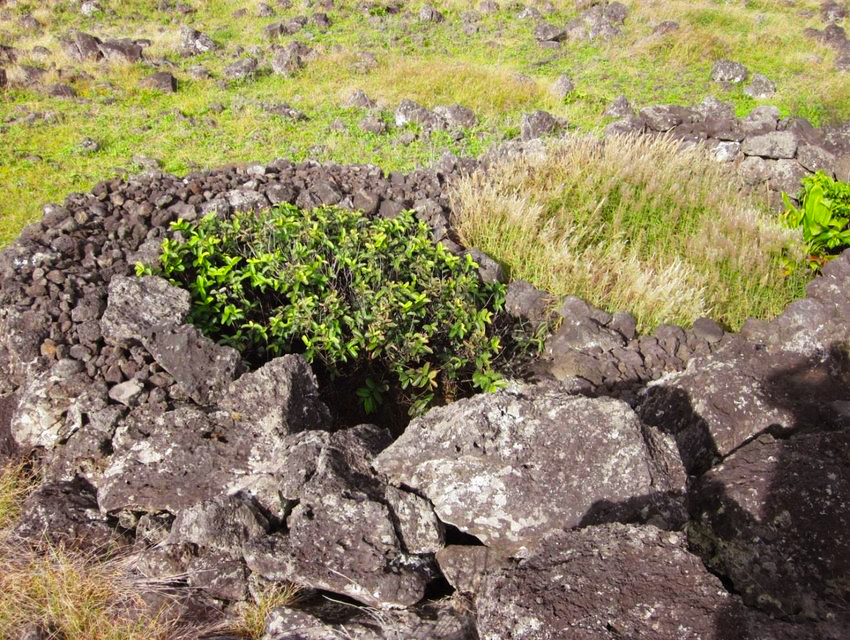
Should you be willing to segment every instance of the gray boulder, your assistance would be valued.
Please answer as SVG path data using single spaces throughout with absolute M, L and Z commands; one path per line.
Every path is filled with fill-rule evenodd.
M 785 131 L 775 131 L 759 135 L 754 135 L 746 138 L 742 144 L 742 150 L 745 155 L 776 159 L 782 158 L 789 159 L 794 157 L 797 147 L 798 141 L 797 137 L 793 132 Z
M 143 48 L 132 40 L 126 39 L 108 40 L 100 44 L 100 49 L 105 59 L 109 61 L 120 62 L 137 62 L 143 60 Z
M 72 30 L 65 38 L 61 40 L 61 44 L 66 53 L 72 58 L 77 61 L 100 60 L 103 56 L 100 46 L 102 42 L 99 38 L 77 30 Z
M 788 433 L 808 425 L 818 425 L 824 418 L 824 408 L 831 402 L 850 399 L 850 393 L 840 381 L 847 374 L 841 353 L 822 352 L 809 355 L 786 349 L 794 344 L 786 342 L 785 349 L 769 349 L 739 336 L 727 343 L 712 355 L 691 361 L 686 371 L 666 377 L 648 386 L 639 411 L 644 421 L 674 435 L 686 467 L 691 473 L 704 471 L 751 439 L 765 432 Z
M 749 75 L 748 70 L 740 63 L 728 60 L 719 60 L 712 66 L 711 77 L 713 81 L 725 84 L 739 84 L 747 79 Z
M 44 375 L 32 377 L 18 392 L 18 401 L 10 419 L 10 434 L 21 450 L 28 451 L 34 448 L 51 449 L 63 443 L 83 426 L 85 414 L 103 408 L 106 404 L 106 389 L 104 384 L 96 384 L 81 370 L 82 364 L 73 360 L 60 360 Z
M 776 87 L 775 83 L 765 76 L 761 74 L 754 74 L 750 83 L 743 91 L 747 95 L 755 99 L 766 99 L 772 97 L 776 91 Z
M 156 326 L 183 324 L 190 309 L 190 293 L 172 285 L 162 278 L 150 276 L 141 278 L 122 276 L 114 276 L 110 282 L 108 292 L 107 307 L 100 320 L 101 333 L 107 342 L 121 346 L 128 346 L 129 342 L 146 338 Z
M 676 460 L 669 461 L 670 471 L 665 473 L 646 445 L 639 420 L 626 404 L 615 400 L 572 396 L 556 385 L 537 385 L 481 395 L 435 409 L 412 422 L 401 437 L 374 460 L 374 467 L 398 486 L 410 487 L 430 500 L 440 520 L 476 537 L 490 546 L 513 552 L 529 546 L 551 530 L 638 516 L 641 508 L 665 518 L 679 518 L 662 503 L 682 489 L 684 473 L 675 471 Z
M 474 127 L 478 122 L 477 118 L 472 110 L 466 107 L 459 105 L 450 105 L 448 106 L 438 106 L 433 109 L 434 113 L 444 120 L 450 128 L 454 129 L 459 128 L 467 128 Z
M 649 128 L 655 131 L 662 132 L 666 132 L 683 123 L 694 121 L 695 115 L 693 110 L 683 107 L 672 105 L 658 105 L 644 108 L 640 111 L 640 115 L 644 120 Z
M 287 355 L 272 360 L 255 371 L 244 374 L 224 390 L 218 403 L 221 408 L 227 410 L 236 422 L 248 425 L 265 433 L 283 436 L 300 431 L 330 428 L 331 418 L 328 410 L 319 399 L 316 379 L 308 363 L 299 355 Z
M 566 127 L 566 122 L 562 119 L 554 116 L 545 111 L 537 111 L 532 113 L 523 115 L 521 123 L 521 140 L 527 141 L 560 131 Z
M 422 599 L 425 587 L 433 575 L 432 563 L 428 557 L 408 553 L 398 536 L 393 518 L 404 518 L 405 512 L 399 509 L 393 515 L 387 505 L 383 484 L 368 467 L 372 457 L 389 443 L 388 433 L 366 425 L 332 435 L 315 462 L 314 471 L 299 490 L 299 501 L 287 519 L 288 535 L 277 534 L 251 540 L 245 549 L 245 558 L 252 571 L 267 579 L 293 581 L 299 584 L 344 594 L 373 606 L 410 606 Z M 409 512 L 420 526 L 404 525 L 402 531 L 422 533 L 422 510 L 417 508 Z
M 556 532 L 544 539 L 532 553 L 515 565 L 490 571 L 483 577 L 475 602 L 479 632 L 482 638 L 522 638 L 530 640 L 648 638 L 659 640 L 678 640 L 682 638 L 738 638 L 745 619 L 740 601 L 726 592 L 719 579 L 708 572 L 697 557 L 688 552 L 686 538 L 682 533 L 664 531 L 648 526 L 611 524 L 575 531 Z
M 271 62 L 271 66 L 274 73 L 286 76 L 292 76 L 304 68 L 305 64 L 297 48 L 291 47 L 286 47 L 275 51 Z
M 240 59 L 229 65 L 223 70 L 223 74 L 227 77 L 234 80 L 241 80 L 251 78 L 256 74 L 258 67 L 258 62 L 255 58 L 249 57 L 248 58 Z
M 266 440 L 254 434 L 221 413 L 210 415 L 190 405 L 179 405 L 169 412 L 150 405 L 142 405 L 131 412 L 117 429 L 112 441 L 113 453 L 97 481 L 99 508 L 105 512 L 116 512 L 122 509 L 151 512 L 166 511 L 176 514 L 182 509 L 225 493 L 229 485 L 248 472 L 250 458 L 255 448 L 262 450 L 269 446 Z
M 180 33 L 181 38 L 180 51 L 183 56 L 192 56 L 216 50 L 220 48 L 209 36 L 189 27 L 185 26 L 181 26 Z
M 178 547 L 189 546 L 194 552 L 187 560 L 184 570 L 190 587 L 203 589 L 213 597 L 231 601 L 245 600 L 248 595 L 248 571 L 243 559 L 242 545 L 250 538 L 265 535 L 269 524 L 251 499 L 241 494 L 214 498 L 182 510 L 174 521 L 165 544 Z
M 758 136 L 776 131 L 780 113 L 777 107 L 773 106 L 760 106 L 752 110 L 748 115 L 741 119 L 740 126 L 742 132 L 744 136 Z
M 420 125 L 425 129 L 442 129 L 446 128 L 445 120 L 432 111 L 411 100 L 403 100 L 397 108 L 394 115 L 396 126 L 401 127 L 411 123 Z
M 148 76 L 141 81 L 140 84 L 143 88 L 155 89 L 169 93 L 177 92 L 177 81 L 173 74 L 164 71 L 162 72 L 157 72 Z

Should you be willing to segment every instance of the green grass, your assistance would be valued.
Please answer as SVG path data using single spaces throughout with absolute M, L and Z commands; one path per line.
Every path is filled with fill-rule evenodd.
M 577 295 L 607 310 L 630 309 L 644 332 L 662 323 L 690 324 L 699 316 L 710 316 L 736 330 L 749 317 L 772 317 L 802 293 L 808 274 L 801 260 L 805 251 L 798 233 L 783 228 L 755 198 L 740 195 L 734 178 L 700 149 L 677 153 L 675 140 L 610 136 L 603 146 L 593 136 L 564 139 L 540 155 L 511 158 L 459 182 L 452 194 L 454 222 L 465 242 L 497 257 L 509 267 L 512 278 L 520 278 L 557 295 Z
M 43 203 L 62 200 L 68 192 L 89 190 L 96 182 L 136 168 L 131 159 L 137 154 L 157 157 L 167 171 L 182 173 L 198 167 L 285 158 L 378 164 L 388 170 L 406 170 L 433 162 L 445 152 L 476 155 L 495 142 L 516 134 L 522 113 L 541 108 L 565 117 L 580 131 L 599 131 L 608 121 L 601 113 L 613 98 L 624 92 L 637 107 L 657 103 L 693 104 L 710 94 L 733 102 L 740 114 L 758 104 L 737 89 L 727 92 L 709 82 L 710 66 L 715 59 L 727 56 L 771 77 L 779 86 L 773 103 L 786 115 L 802 115 L 818 123 L 850 117 L 850 106 L 843 94 L 845 78 L 830 70 L 833 51 L 802 36 L 805 26 L 820 26 L 818 18 L 800 19 L 795 11 L 819 6 L 811 0 L 790 8 L 779 2 L 739 4 L 676 0 L 657 5 L 632 1 L 623 35 L 610 43 L 569 42 L 558 52 L 541 48 L 533 39 L 534 21 L 519 20 L 508 9 L 481 17 L 479 32 L 466 36 L 459 16 L 468 8 L 464 2 L 437 3 L 447 16 L 444 23 L 423 25 L 416 20 L 419 4 L 410 5 L 410 14 L 371 16 L 349 0 L 328 11 L 333 24 L 325 33 L 311 25 L 281 43 L 297 39 L 312 45 L 318 54 L 296 78 L 269 76 L 235 84 L 219 84 L 219 74 L 234 58 L 235 47 L 269 49 L 262 30 L 268 24 L 312 12 L 299 5 L 268 18 L 256 18 L 254 5 L 224 0 L 191 3 L 198 10 L 191 16 L 156 11 L 154 3 L 138 0 L 101 2 L 104 11 L 86 19 L 64 2 L 35 3 L 7 1 L 12 20 L 0 20 L 0 42 L 26 50 L 38 44 L 54 51 L 51 59 L 26 61 L 49 67 L 80 68 L 91 75 L 72 81 L 80 100 L 51 99 L 32 89 L 7 91 L 0 106 L 0 182 L 8 191 L 0 206 L 0 244 L 7 244 L 25 224 L 38 218 Z M 402 145 L 399 130 L 379 137 L 358 128 L 363 110 L 343 108 L 345 96 L 358 86 L 376 99 L 387 119 L 399 101 L 407 97 L 428 105 L 457 102 L 475 109 L 481 123 L 460 141 L 439 135 Z M 137 89 L 139 80 L 156 69 L 152 64 L 110 65 L 72 63 L 63 54 L 56 37 L 73 27 L 104 37 L 146 37 L 153 41 L 148 55 L 168 59 L 182 84 L 176 96 Z M 185 60 L 176 54 L 181 21 L 212 35 L 225 50 Z M 311 117 L 307 123 L 293 123 L 262 112 L 262 101 L 288 102 Z M 560 102 L 548 88 L 561 72 L 570 74 L 578 85 L 575 94 Z M 361 50 L 375 53 L 379 67 L 367 75 L 352 71 L 351 63 Z M 27 112 L 57 112 L 63 122 L 25 125 L 14 119 Z M 47 27 L 42 34 L 23 34 L 16 18 L 29 10 Z M 572 2 L 561 1 L 547 20 L 560 25 L 577 15 Z M 663 37 L 651 36 L 652 28 L 662 19 L 676 19 L 682 28 Z M 201 63 L 217 76 L 215 80 L 192 80 L 187 69 Z M 78 146 L 84 136 L 98 140 L 102 150 L 86 155 Z M 214 102 L 228 107 L 218 115 L 209 110 Z M 246 17 L 232 18 L 234 10 L 248 8 Z M 191 121 L 174 114 L 178 111 L 195 118 Z M 54 69 L 49 80 L 59 80 Z

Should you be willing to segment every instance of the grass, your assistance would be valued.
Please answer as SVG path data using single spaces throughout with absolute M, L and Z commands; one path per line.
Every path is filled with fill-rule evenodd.
M 710 316 L 737 330 L 747 317 L 771 317 L 800 295 L 808 275 L 801 263 L 804 250 L 797 233 L 786 230 L 766 211 L 757 198 L 741 196 L 734 179 L 700 148 L 677 152 L 678 142 L 665 138 L 611 136 L 604 144 L 592 136 L 577 136 L 552 142 L 544 153 L 515 156 L 457 182 L 452 192 L 454 222 L 465 243 L 489 253 L 508 266 L 512 275 L 558 295 L 573 294 L 609 310 L 630 309 L 644 331 L 666 322 L 688 325 L 701 316 Z M 788 274 L 788 263 L 796 265 Z
M 35 485 L 35 477 L 25 463 L 12 463 L 0 469 L 0 638 L 16 638 L 30 625 L 35 625 L 46 632 L 49 640 L 193 640 L 216 631 L 256 640 L 263 636 L 265 618 L 275 607 L 297 603 L 300 592 L 299 588 L 288 584 L 271 585 L 260 593 L 256 602 L 243 604 L 234 621 L 201 625 L 180 619 L 165 592 L 165 605 L 151 608 L 144 595 L 160 589 L 158 585 L 142 578 L 134 570 L 136 556 L 131 553 L 113 554 L 106 560 L 96 554 L 44 543 L 33 545 L 15 539 L 14 528 L 20 516 L 22 504 Z
M 353 0 L 344 0 L 328 11 L 333 25 L 324 32 L 312 25 L 280 43 L 298 39 L 313 47 L 317 56 L 293 79 L 269 75 L 238 83 L 221 82 L 220 74 L 237 56 L 237 46 L 268 60 L 270 44 L 262 33 L 265 25 L 312 12 L 298 5 L 272 16 L 258 19 L 255 5 L 231 0 L 192 1 L 196 13 L 185 16 L 156 10 L 156 2 L 103 0 L 103 11 L 85 18 L 66 2 L 7 1 L 8 18 L 0 18 L 0 42 L 27 52 L 37 45 L 52 51 L 46 58 L 25 53 L 19 62 L 46 68 L 46 82 L 69 82 L 79 94 L 79 99 L 48 98 L 35 87 L 6 90 L 0 110 L 0 182 L 7 192 L 0 205 L 0 246 L 11 241 L 25 224 L 38 218 L 43 203 L 62 200 L 68 192 L 89 190 L 96 182 L 139 169 L 132 157 L 146 154 L 162 161 L 164 170 L 177 173 L 236 162 L 265 162 L 280 157 L 347 163 L 374 163 L 392 172 L 429 164 L 447 151 L 476 156 L 493 143 L 517 135 L 521 114 L 541 108 L 564 117 L 581 132 L 599 131 L 608 121 L 601 113 L 612 99 L 623 92 L 638 107 L 653 103 L 697 104 L 709 93 L 733 103 L 740 114 L 758 104 L 737 88 L 727 91 L 709 81 L 712 61 L 728 56 L 773 79 L 778 87 L 773 103 L 786 115 L 804 115 L 819 123 L 850 118 L 850 103 L 845 99 L 846 77 L 830 70 L 836 52 L 801 35 L 806 26 L 822 27 L 818 17 L 799 17 L 799 9 L 817 10 L 818 1 L 805 0 L 790 8 L 783 2 L 717 3 L 709 0 L 625 1 L 631 11 L 620 37 L 611 42 L 569 42 L 559 52 L 540 48 L 533 40 L 534 21 L 518 20 L 506 2 L 498 13 L 481 16 L 477 33 L 465 34 L 460 19 L 468 4 L 458 0 L 434 3 L 447 17 L 442 24 L 420 24 L 416 18 L 420 4 L 410 5 L 410 14 L 369 15 Z M 389 120 L 397 102 L 407 97 L 428 105 L 460 103 L 475 109 L 480 123 L 458 141 L 442 133 L 403 141 L 404 129 L 380 136 L 363 132 L 358 125 L 366 111 L 343 106 L 352 89 L 362 88 L 378 101 L 381 116 Z M 72 26 L 102 37 L 145 37 L 152 41 L 147 61 L 135 64 L 76 63 L 65 56 L 58 38 Z M 176 54 L 180 23 L 188 23 L 213 36 L 225 49 L 186 60 Z M 157 69 L 164 59 L 182 83 L 176 96 L 138 88 L 140 79 Z M 297 124 L 264 112 L 262 102 L 285 102 L 307 113 L 311 120 Z M 560 73 L 570 73 L 578 89 L 564 101 L 558 99 L 549 88 Z M 545 20 L 561 25 L 576 15 L 574 3 L 560 0 Z M 363 50 L 374 53 L 378 66 L 367 74 L 353 70 L 352 63 Z M 17 18 L 29 10 L 46 26 L 40 33 L 25 33 Z M 660 37 L 651 33 L 660 20 L 677 20 L 681 29 Z M 217 77 L 211 80 L 193 79 L 188 69 L 201 63 Z M 79 146 L 85 136 L 99 141 L 101 150 L 88 154 Z M 26 113 L 56 114 L 27 124 Z M 247 8 L 245 17 L 233 18 L 234 10 Z M 7 71 L 12 78 L 21 76 L 13 64 Z M 219 114 L 210 110 L 217 102 L 226 108 Z

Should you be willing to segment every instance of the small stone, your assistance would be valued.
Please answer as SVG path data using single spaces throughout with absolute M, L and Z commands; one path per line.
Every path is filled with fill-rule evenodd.
M 108 394 L 111 399 L 126 406 L 130 406 L 132 402 L 142 391 L 144 387 L 142 382 L 134 378 L 121 383 L 114 386 L 109 390 Z
M 176 78 L 170 72 L 158 72 L 144 78 L 139 84 L 143 88 L 154 89 L 170 93 L 177 91 L 177 86 L 178 86 Z
M 445 19 L 443 14 L 430 5 L 424 5 L 419 12 L 419 20 L 425 22 L 442 23 Z
M 740 63 L 728 60 L 719 60 L 714 65 L 711 72 L 711 79 L 716 82 L 727 84 L 739 84 L 748 78 L 748 70 Z
M 555 82 L 552 88 L 553 92 L 558 98 L 563 99 L 575 89 L 575 86 L 571 78 L 566 74 L 561 74 Z
M 748 86 L 744 88 L 743 92 L 747 95 L 755 99 L 766 99 L 772 97 L 776 91 L 776 85 L 768 78 L 761 74 L 754 74 L 751 82 Z

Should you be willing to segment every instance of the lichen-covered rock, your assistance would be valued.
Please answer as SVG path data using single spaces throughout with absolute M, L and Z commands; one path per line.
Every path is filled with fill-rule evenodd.
M 158 364 L 171 375 L 192 399 L 201 404 L 220 398 L 230 383 L 234 380 L 242 366 L 241 357 L 235 349 L 217 344 L 205 336 L 196 328 L 190 325 L 154 327 L 143 342 Z
M 755 436 L 768 430 L 787 433 L 808 424 L 818 423 L 822 418 L 822 408 L 829 402 L 850 398 L 850 391 L 842 380 L 849 372 L 840 354 L 808 357 L 789 351 L 769 352 L 738 336 L 713 355 L 691 361 L 686 371 L 666 377 L 649 385 L 640 408 L 641 419 L 674 435 L 686 467 L 691 472 L 702 472 Z
M 146 512 L 167 511 L 172 513 L 222 494 L 235 478 L 247 472 L 249 459 L 255 446 L 268 446 L 266 442 L 222 413 L 210 414 L 189 405 L 180 405 L 169 412 L 144 404 L 133 411 L 117 429 L 112 443 L 114 453 L 98 482 L 98 500 L 101 510 L 109 512 L 127 508 Z
M 190 308 L 190 292 L 172 285 L 162 278 L 151 276 L 139 278 L 134 277 L 116 276 L 109 283 L 107 306 L 100 320 L 101 331 L 105 339 L 113 344 L 125 345 L 132 340 L 140 341 L 145 339 L 155 327 L 182 324 L 188 315 Z
M 691 539 L 710 567 L 729 578 L 746 603 L 787 619 L 843 622 L 846 630 L 850 624 L 850 585 L 847 580 L 850 570 L 850 434 L 845 426 L 842 430 L 799 434 L 783 440 L 764 435 L 743 446 L 701 477 L 693 488 L 689 504 L 694 520 Z
M 248 593 L 248 571 L 243 559 L 242 545 L 250 538 L 264 535 L 268 528 L 268 522 L 250 498 L 241 494 L 230 496 L 221 496 L 182 510 L 173 523 L 166 544 L 178 546 L 187 545 L 194 550 L 192 557 L 186 559 L 184 570 L 190 586 L 203 589 L 213 597 L 234 601 L 244 600 Z
M 443 525 L 437 518 L 432 507 L 428 501 L 415 494 L 403 491 L 390 485 L 386 490 L 386 498 L 393 517 L 398 524 L 398 533 L 407 553 L 418 554 L 437 553 L 445 544 L 445 534 Z
M 744 611 L 740 601 L 726 592 L 718 579 L 707 571 L 698 558 L 687 551 L 687 543 L 684 534 L 659 530 L 654 527 L 611 524 L 575 531 L 557 532 L 544 539 L 533 553 L 514 566 L 498 569 L 485 575 L 475 601 L 479 633 L 482 640 L 554 640 L 562 638 L 589 640 L 624 638 L 652 638 L 658 640 L 678 640 L 682 638 L 727 639 L 738 638 L 744 622 Z
M 19 390 L 18 402 L 10 420 L 10 432 L 18 446 L 26 451 L 36 448 L 50 449 L 65 441 L 83 425 L 83 414 L 102 408 L 106 405 L 106 388 L 102 383 L 95 384 L 82 369 L 82 364 L 73 360 L 63 360 L 56 363 L 47 374 L 32 379 L 29 384 Z
M 756 135 L 746 138 L 742 144 L 742 150 L 745 155 L 752 156 L 757 156 L 774 159 L 785 158 L 793 158 L 796 151 L 798 142 L 797 137 L 794 133 L 787 131 L 775 131 L 760 135 Z
M 299 431 L 324 429 L 330 426 L 330 413 L 319 398 L 316 379 L 308 363 L 299 355 L 287 355 L 272 360 L 255 371 L 246 373 L 230 384 L 222 394 L 218 404 L 221 408 L 231 412 L 231 416 L 236 422 L 254 426 L 267 433 L 283 436 Z
M 384 485 L 369 468 L 371 458 L 389 442 L 387 433 L 372 426 L 362 426 L 334 434 L 320 453 L 314 472 L 299 491 L 299 502 L 287 519 L 288 535 L 278 534 L 253 539 L 245 546 L 245 558 L 251 570 L 267 579 L 291 581 L 314 588 L 342 593 L 372 606 L 410 606 L 422 599 L 426 586 L 433 576 L 432 559 L 406 552 L 396 532 L 392 516 L 385 502 Z
M 439 519 L 477 537 L 490 546 L 517 551 L 532 544 L 549 531 L 597 522 L 639 517 L 642 509 L 653 513 L 656 500 L 662 500 L 665 493 L 681 491 L 682 473 L 675 481 L 658 472 L 645 443 L 640 422 L 627 404 L 611 399 L 573 396 L 554 384 L 513 388 L 493 394 L 480 395 L 439 408 L 412 422 L 401 437 L 375 459 L 374 466 L 396 484 L 412 488 L 431 500 Z

